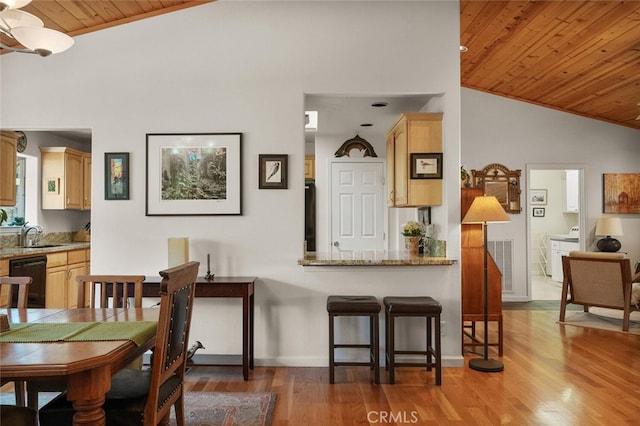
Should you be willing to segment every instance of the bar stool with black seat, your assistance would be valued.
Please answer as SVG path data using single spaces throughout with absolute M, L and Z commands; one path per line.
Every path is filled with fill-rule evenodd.
M 385 307 L 385 352 L 386 368 L 389 373 L 389 384 L 395 384 L 395 368 L 402 366 L 425 367 L 430 372 L 435 366 L 435 381 L 437 386 L 441 385 L 441 347 L 440 320 L 442 309 L 441 303 L 430 297 L 400 297 L 388 296 L 383 298 L 383 303 Z M 426 345 L 425 350 L 396 350 L 395 345 L 395 320 L 400 317 L 424 317 L 426 321 Z M 425 362 L 396 361 L 396 355 L 425 355 Z
M 329 314 L 329 361 L 330 383 L 334 384 L 335 380 L 334 377 L 335 367 L 342 366 L 368 366 L 374 370 L 374 384 L 380 384 L 379 361 L 379 314 L 381 307 L 377 300 L 374 296 L 353 296 L 333 295 L 328 297 L 327 302 L 327 310 Z M 369 317 L 369 344 L 345 343 L 335 343 L 334 321 L 337 316 L 356 316 Z M 339 348 L 365 348 L 369 349 L 369 361 L 335 361 L 335 350 Z

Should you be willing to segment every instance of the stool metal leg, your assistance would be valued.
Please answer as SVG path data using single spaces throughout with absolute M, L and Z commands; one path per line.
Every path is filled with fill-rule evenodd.
M 370 340 L 371 340 L 373 347 L 373 351 L 372 356 L 373 356 L 374 382 L 376 384 L 380 384 L 379 354 L 379 315 L 372 315 L 370 318 L 370 322 L 372 323 Z
M 441 334 L 440 325 L 441 323 L 440 319 L 440 315 L 436 315 L 435 318 L 436 322 L 435 327 L 435 347 L 436 369 L 436 385 L 439 386 L 441 385 Z
M 388 353 L 388 365 L 389 375 L 389 384 L 395 384 L 395 377 L 394 373 L 395 369 L 395 347 L 394 318 L 395 320 L 394 314 L 390 313 L 389 316 L 389 321 L 388 338 L 389 342 Z
M 389 326 L 389 316 L 388 311 L 387 313 L 385 309 L 384 317 L 385 325 L 385 349 L 384 353 L 385 357 L 385 370 L 389 371 L 389 361 L 388 357 L 389 345 L 389 332 L 388 334 Z
M 335 349 L 334 344 L 334 315 L 329 313 L 329 382 L 334 385 L 334 367 L 335 369 L 334 360 L 334 353 Z
M 426 357 L 427 371 L 431 371 L 432 367 L 432 350 L 433 346 L 432 337 L 432 330 L 433 318 L 435 318 L 431 316 L 427 316 L 426 319 Z

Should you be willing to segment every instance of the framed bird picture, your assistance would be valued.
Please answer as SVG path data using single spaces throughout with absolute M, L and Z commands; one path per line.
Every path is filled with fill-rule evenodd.
M 410 153 L 411 175 L 410 173 L 411 179 L 442 179 L 443 173 L 443 153 Z
M 259 154 L 259 189 L 288 189 L 288 154 Z

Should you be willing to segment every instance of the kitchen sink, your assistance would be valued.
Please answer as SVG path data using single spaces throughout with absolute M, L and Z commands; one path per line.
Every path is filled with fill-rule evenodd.
M 36 245 L 32 246 L 22 247 L 24 249 L 35 249 L 50 248 L 63 246 L 63 244 L 47 244 L 45 245 Z

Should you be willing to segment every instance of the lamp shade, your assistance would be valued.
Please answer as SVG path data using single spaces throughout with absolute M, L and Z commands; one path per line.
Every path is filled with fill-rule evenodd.
M 462 223 L 467 224 L 476 223 L 499 222 L 508 222 L 511 220 L 495 196 L 485 196 L 476 197 L 470 207 L 463 219 Z
M 595 231 L 595 236 L 623 236 L 621 222 L 620 218 L 612 217 L 602 217 L 598 219 Z
M 62 52 L 70 48 L 74 43 L 74 39 L 61 32 L 47 28 L 37 27 L 27 27 L 23 26 L 14 28 L 11 32 L 18 42 L 29 49 L 40 54 L 42 56 L 48 56 L 48 55 Z

